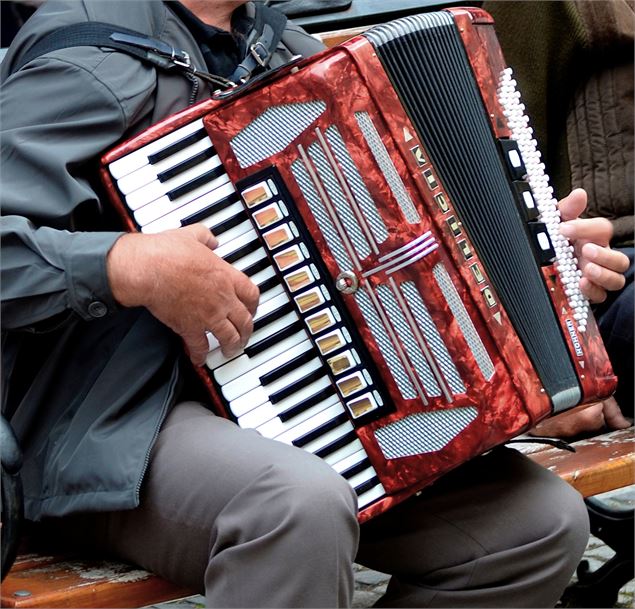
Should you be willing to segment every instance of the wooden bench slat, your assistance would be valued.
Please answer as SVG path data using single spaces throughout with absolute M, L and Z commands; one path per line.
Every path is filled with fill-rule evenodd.
M 632 428 L 616 431 L 575 442 L 576 453 L 572 453 L 564 450 L 542 445 L 514 446 L 538 463 L 554 472 L 578 490 L 585 498 L 627 486 L 635 483 L 635 436 Z
M 318 33 L 314 35 L 325 44 L 329 48 L 337 45 L 357 35 L 362 33 L 368 29 L 368 25 L 367 26 L 359 27 Z
M 173 584 L 144 570 L 123 563 L 95 560 L 82 560 L 57 556 L 48 556 L 26 555 L 18 560 L 2 584 L 1 599 L 2 607 L 45 607 L 49 608 L 68 607 L 141 607 L 191 595 L 192 591 Z

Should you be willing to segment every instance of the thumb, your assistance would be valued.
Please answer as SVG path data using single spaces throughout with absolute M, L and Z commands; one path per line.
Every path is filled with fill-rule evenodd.
M 587 204 L 587 195 L 586 191 L 580 188 L 578 188 L 573 190 L 570 194 L 563 198 L 558 204 L 558 208 L 561 213 L 562 221 L 568 221 L 578 218 L 585 209 Z
M 209 228 L 200 223 L 197 223 L 177 230 L 189 233 L 197 240 L 212 250 L 218 246 L 218 241 Z

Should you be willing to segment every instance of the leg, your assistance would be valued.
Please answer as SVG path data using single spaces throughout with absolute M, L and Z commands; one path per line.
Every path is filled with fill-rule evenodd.
M 142 491 L 141 507 L 131 511 L 84 517 L 84 524 L 102 530 L 100 545 L 116 555 L 178 583 L 200 590 L 205 586 L 207 607 L 334 607 L 350 605 L 353 588 L 352 566 L 358 538 L 355 497 L 349 485 L 321 460 L 301 450 L 263 438 L 255 432 L 243 430 L 194 403 L 185 403 L 176 407 L 163 426 L 153 453 Z
M 633 322 L 634 308 L 634 285 L 633 281 L 634 271 L 634 248 L 622 248 L 623 253 L 629 256 L 631 263 L 626 275 L 626 286 L 619 292 L 610 294 L 606 302 L 597 307 L 596 314 L 601 333 L 608 354 L 619 381 L 615 397 L 624 415 L 633 418 L 634 398 L 633 373 L 634 361 L 634 326 Z
M 502 448 L 474 460 L 447 475 L 419 496 L 362 526 L 360 546 L 357 561 L 371 568 L 393 575 L 387 593 L 377 605 L 394 607 L 553 607 L 570 579 L 585 549 L 589 533 L 587 514 L 581 497 L 566 483 L 514 450 Z

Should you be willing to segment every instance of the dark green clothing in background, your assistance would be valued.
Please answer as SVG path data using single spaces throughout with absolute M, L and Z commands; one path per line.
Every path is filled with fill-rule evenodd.
M 482 5 L 495 19 L 497 33 L 508 64 L 512 66 L 550 177 L 559 199 L 576 187 L 583 187 L 589 195 L 588 217 L 606 217 L 613 222 L 615 233 L 613 245 L 633 244 L 634 155 L 633 150 L 633 100 L 634 0 L 538 0 L 522 1 L 486 0 Z

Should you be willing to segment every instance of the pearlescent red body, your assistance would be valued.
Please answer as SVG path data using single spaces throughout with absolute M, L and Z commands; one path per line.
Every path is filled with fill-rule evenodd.
M 386 394 L 395 406 L 393 411 L 355 428 L 388 495 L 360 512 L 362 522 L 419 491 L 449 470 L 524 431 L 549 414 L 552 408 L 525 350 L 496 295 L 496 291 L 467 236 L 461 235 L 474 253 L 468 264 L 447 224 L 447 212 L 443 213 L 433 197 L 443 191 L 443 180 L 429 164 L 421 167 L 411 150 L 417 145 L 427 160 L 426 142 L 420 141 L 371 44 L 362 36 L 284 69 L 240 94 L 206 101 L 162 122 L 103 156 L 102 178 L 111 197 L 133 230 L 134 226 L 106 166 L 158 137 L 201 117 L 229 176 L 234 183 L 273 165 L 278 170 L 329 272 L 331 287 L 342 271 L 329 248 L 291 170 L 291 165 L 330 125 L 336 125 L 388 229 L 389 237 L 363 261 L 360 276 L 382 265 L 379 259 L 429 231 L 440 246 L 426 257 L 389 275 L 396 283 L 413 282 L 419 291 L 467 389 L 460 395 L 429 397 L 426 405 L 419 399 L 404 399 L 384 361 L 379 348 L 353 295 L 341 295 L 363 343 L 377 367 Z M 477 408 L 478 416 L 458 435 L 440 450 L 387 460 L 376 440 L 376 430 L 414 413 L 438 411 L 465 406 Z M 232 150 L 231 140 L 270 107 L 316 100 L 326 102 L 326 109 L 285 148 L 244 170 Z M 450 9 L 459 29 L 496 137 L 509 137 L 509 130 L 496 96 L 496 76 L 505 65 L 489 15 L 480 9 Z M 557 271 L 552 266 L 543 268 L 547 288 L 559 314 L 563 332 L 580 378 L 585 402 L 611 395 L 615 381 L 597 328 L 591 319 L 586 332 L 578 335 L 576 346 L 566 327 L 572 315 Z M 400 207 L 365 140 L 360 137 L 355 112 L 369 114 L 422 220 L 417 224 L 406 223 Z M 444 264 L 492 362 L 494 374 L 485 380 L 448 304 L 433 277 L 432 269 L 440 262 Z M 206 372 L 199 370 L 219 411 L 228 415 Z M 366 277 L 372 287 L 388 283 L 389 276 L 380 270 Z M 479 263 L 485 282 L 477 284 L 469 267 Z M 496 304 L 487 304 L 482 295 L 483 284 L 490 287 Z M 438 185 L 431 189 L 421 170 L 431 169 Z M 450 212 L 453 208 L 451 199 L 446 197 Z

